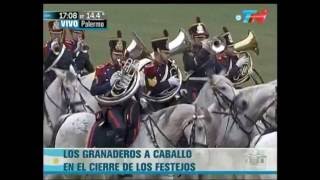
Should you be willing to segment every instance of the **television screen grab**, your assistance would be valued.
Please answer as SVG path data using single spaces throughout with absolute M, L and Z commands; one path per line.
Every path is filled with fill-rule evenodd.
M 195 179 L 277 179 L 277 4 L 43 4 L 43 11 L 43 140 L 43 179 Z

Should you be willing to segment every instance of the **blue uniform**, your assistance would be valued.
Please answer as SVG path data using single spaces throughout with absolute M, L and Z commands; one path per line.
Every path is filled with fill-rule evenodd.
M 183 84 L 182 89 L 187 89 L 188 93 L 184 99 L 184 103 L 191 103 L 196 99 L 198 94 L 206 81 L 192 80 L 192 78 L 198 77 L 202 78 L 207 77 L 217 72 L 217 70 L 215 67 L 215 61 L 205 49 L 200 49 L 199 51 L 195 52 L 184 52 L 183 56 L 184 68 L 187 72 L 193 71 L 194 73 L 191 75 L 189 80 Z
M 113 74 L 114 73 L 119 70 L 119 69 L 114 66 L 110 64 L 106 64 L 104 65 L 99 65 L 96 69 L 95 79 L 94 80 L 91 87 L 91 94 L 94 95 L 102 95 L 110 91 L 112 87 L 110 83 L 110 80 Z
M 63 54 L 56 64 L 55 63 L 54 68 L 62 69 L 65 70 L 69 70 L 70 65 L 74 64 L 73 63 L 72 56 L 70 52 L 66 50 L 63 53 Z M 44 86 L 44 90 L 48 89 L 47 88 L 56 77 L 56 75 L 54 71 L 50 70 L 50 71 L 44 73 L 44 77 L 45 77 L 43 88 Z M 48 54 L 44 62 L 44 69 L 45 71 L 48 67 L 49 68 L 59 55 L 55 55 L 48 47 Z
M 164 95 L 161 93 L 172 88 L 173 88 L 169 83 L 168 79 L 173 75 L 171 74 L 170 73 L 171 65 L 170 61 L 168 64 L 154 64 L 155 68 L 151 71 L 153 71 L 151 77 L 149 77 L 148 78 L 148 74 L 146 74 L 145 79 L 146 89 L 144 89 L 144 93 L 148 95 L 149 96 L 156 97 L 160 97 Z M 165 103 L 149 102 L 149 110 L 152 111 L 156 111 L 156 110 L 164 108 L 170 105 L 170 102 Z M 154 76 L 156 79 L 156 84 L 152 86 L 148 84 L 148 79 L 152 78 L 153 80 Z
M 105 120 L 106 124 L 110 124 L 115 133 L 114 142 L 113 147 L 126 147 L 126 141 L 132 141 L 131 137 L 127 137 L 127 121 L 134 121 L 131 119 L 131 112 L 128 108 L 133 109 L 132 106 L 136 104 L 131 100 L 127 100 L 130 102 L 126 102 L 126 105 L 122 104 L 107 107 L 107 110 L 103 112 L 99 112 L 100 116 L 100 119 Z M 111 76 L 121 68 L 115 66 L 111 64 L 104 64 L 106 65 L 101 65 L 96 68 L 96 75 L 91 87 L 91 95 L 103 95 L 108 92 L 112 89 L 110 82 Z M 138 118 L 137 116 L 134 118 Z
M 75 49 L 76 51 L 78 41 L 74 40 L 67 40 L 65 43 L 67 48 L 72 54 L 74 61 L 74 66 L 76 73 L 81 75 L 81 76 L 94 72 L 94 68 L 90 60 L 89 54 L 86 52 L 79 51 L 75 52 Z
M 148 94 L 151 96 L 155 96 L 160 95 L 158 94 L 162 92 L 165 90 L 170 88 L 170 84 L 169 84 L 168 80 L 170 77 L 169 71 L 170 67 L 170 65 L 164 64 L 158 64 L 160 65 L 156 65 L 156 73 L 155 71 L 157 82 L 158 82 L 155 87 L 151 87 L 147 85 L 148 90 L 147 94 Z
M 216 55 L 215 62 L 216 73 L 220 73 L 223 70 L 228 78 L 228 79 L 232 80 L 233 78 L 233 77 L 237 76 L 239 72 L 239 68 L 236 64 L 237 60 L 238 62 L 238 57 L 235 55 L 229 56 L 224 53 L 220 53 L 222 54 Z

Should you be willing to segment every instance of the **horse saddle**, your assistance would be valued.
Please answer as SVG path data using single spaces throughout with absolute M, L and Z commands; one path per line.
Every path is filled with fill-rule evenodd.
M 87 145 L 90 148 L 97 147 L 95 148 L 113 147 L 117 144 L 115 141 L 117 135 L 115 129 L 112 128 L 111 124 L 107 121 L 104 120 L 104 118 L 99 118 L 94 124 L 91 129 L 88 140 Z M 126 130 L 125 141 L 126 147 L 129 147 L 133 142 L 138 134 L 139 129 L 140 117 L 140 104 L 135 101 L 133 101 L 128 103 L 123 112 L 123 117 L 126 123 Z

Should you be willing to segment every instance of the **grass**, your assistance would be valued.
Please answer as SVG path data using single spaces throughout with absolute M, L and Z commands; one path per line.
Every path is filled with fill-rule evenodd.
M 101 10 L 105 12 L 108 20 L 108 30 L 99 32 L 91 31 L 86 32 L 86 39 L 90 46 L 90 53 L 91 61 L 96 65 L 103 63 L 110 58 L 109 52 L 108 41 L 116 36 L 116 32 L 118 29 L 122 31 L 123 38 L 129 44 L 132 38 L 132 32 L 136 32 L 141 38 L 149 49 L 151 49 L 151 39 L 157 37 L 161 37 L 164 29 L 167 29 L 169 33 L 169 41 L 173 40 L 177 35 L 179 28 L 183 28 L 187 30 L 191 24 L 195 23 L 195 17 L 199 16 L 206 25 L 211 37 L 222 33 L 222 26 L 226 26 L 232 34 L 234 41 L 239 41 L 246 37 L 249 29 L 254 31 L 260 48 L 260 56 L 253 55 L 255 66 L 266 82 L 277 78 L 277 6 L 273 5 L 255 4 L 256 5 L 244 4 L 233 5 L 213 4 L 152 4 L 148 5 L 142 4 L 104 4 L 106 5 L 92 4 L 88 5 L 82 4 L 78 4 L 70 5 L 66 4 L 60 5 L 56 4 L 44 5 L 44 10 L 61 11 L 74 11 Z M 235 16 L 245 9 L 255 9 L 260 10 L 266 7 L 269 11 L 265 24 L 245 24 L 235 20 Z M 49 36 L 47 28 L 47 22 L 43 22 L 43 28 L 44 32 L 43 37 L 44 42 L 48 40 Z M 182 65 L 181 56 L 177 55 L 177 60 L 178 64 Z

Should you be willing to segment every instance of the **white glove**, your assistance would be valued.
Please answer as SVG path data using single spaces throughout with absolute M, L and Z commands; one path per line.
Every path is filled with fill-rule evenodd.
M 248 64 L 249 62 L 249 58 L 244 56 L 243 56 L 237 60 L 236 64 L 239 68 L 243 66 L 244 64 Z
M 168 81 L 171 87 L 172 86 L 179 86 L 179 80 L 176 76 L 175 74 L 175 76 L 171 76 L 168 80 Z
M 201 42 L 203 50 L 204 48 L 207 52 L 211 53 L 209 52 L 212 52 L 211 46 L 212 42 L 211 40 L 206 39 L 202 41 Z
M 140 104 L 144 110 L 145 109 L 148 107 L 148 103 L 146 99 L 144 98 L 140 98 Z
M 79 38 L 78 37 L 77 45 L 74 51 L 75 52 L 76 52 L 80 51 L 81 45 L 82 44 L 82 40 Z
M 120 79 L 120 77 L 118 73 L 120 73 L 120 71 L 118 71 L 114 73 L 113 74 L 110 79 L 110 85 L 113 86 L 116 81 Z

